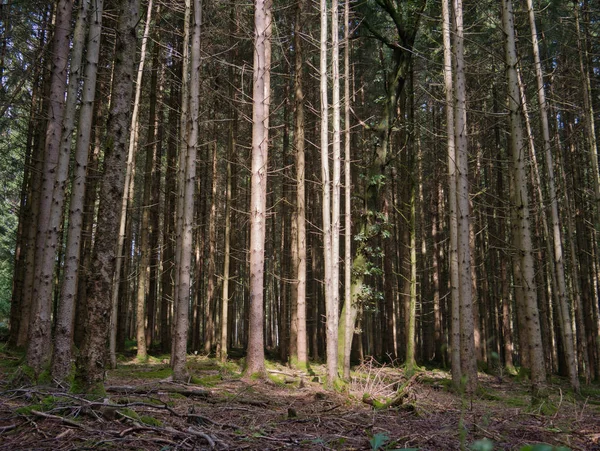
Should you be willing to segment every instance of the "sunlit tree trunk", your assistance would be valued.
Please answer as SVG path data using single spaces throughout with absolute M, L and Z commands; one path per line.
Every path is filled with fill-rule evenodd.
M 332 202 L 331 219 L 331 300 L 327 303 L 328 309 L 327 315 L 328 321 L 327 329 L 328 335 L 327 349 L 328 377 L 330 384 L 338 377 L 338 340 L 339 312 L 340 244 L 340 209 L 341 199 L 340 195 L 341 173 L 341 153 L 340 110 L 339 47 L 338 0 L 333 0 L 331 10 L 332 68 L 332 125 L 333 175 L 331 191 Z
M 251 195 L 250 204 L 250 306 L 246 366 L 244 374 L 248 376 L 255 374 L 262 376 L 266 374 L 264 358 L 264 333 L 263 329 L 264 315 L 264 261 L 266 222 L 266 211 L 268 144 L 270 92 L 272 9 L 272 0 L 256 0 L 255 5 L 254 30 L 254 55 L 252 137 Z
M 136 25 L 138 24 L 139 0 L 128 0 L 121 3 L 117 35 L 119 43 L 114 72 L 110 114 L 107 126 L 108 134 L 104 147 L 104 167 L 100 191 L 100 200 L 93 259 L 88 283 L 87 308 L 87 317 L 82 347 L 77 362 L 76 384 L 86 391 L 93 391 L 102 386 L 111 307 L 111 292 L 115 268 L 116 237 L 119 230 L 120 210 L 114 206 L 121 204 L 124 189 L 125 167 L 127 152 L 127 140 L 130 123 L 136 41 Z
M 350 376 L 350 359 L 352 340 L 354 333 L 355 314 L 353 311 L 356 307 L 352 305 L 352 219 L 351 196 L 352 185 L 351 170 L 351 146 L 350 95 L 350 35 L 349 31 L 350 21 L 350 5 L 349 0 L 345 0 L 344 15 L 344 131 L 344 179 L 345 213 L 344 218 L 345 222 L 344 243 L 345 248 L 344 269 L 344 306 L 341 321 L 345 322 L 343 329 L 344 334 L 340 337 L 338 345 L 343 346 L 343 350 L 340 354 L 341 364 L 344 379 L 348 380 Z
M 509 113 L 511 168 L 513 179 L 512 183 L 515 218 L 516 222 L 513 226 L 513 236 L 518 254 L 517 259 L 518 264 L 516 270 L 520 272 L 523 296 L 523 310 L 525 314 L 524 322 L 525 330 L 519 330 L 527 335 L 528 350 L 522 350 L 528 352 L 531 369 L 532 397 L 534 403 L 545 396 L 544 386 L 546 381 L 536 290 L 529 206 L 529 198 L 527 186 L 526 155 L 526 149 L 522 124 L 520 95 L 517 71 L 517 56 L 515 38 L 513 9 L 511 0 L 503 0 L 502 16 L 505 39 L 505 53 L 507 69 L 507 82 Z
M 230 271 L 231 237 L 231 198 L 232 184 L 231 180 L 232 176 L 231 165 L 230 159 L 235 149 L 235 139 L 233 131 L 233 121 L 230 125 L 229 138 L 230 142 L 227 162 L 226 183 L 225 227 L 224 234 L 224 252 L 222 284 L 220 334 L 220 338 L 218 344 L 218 358 L 223 362 L 227 360 L 228 344 L 228 325 L 229 293 Z
M 308 362 L 307 329 L 306 322 L 306 293 L 307 283 L 306 266 L 307 252 L 305 190 L 305 121 L 304 116 L 303 67 L 304 63 L 303 46 L 301 31 L 302 27 L 301 23 L 305 0 L 298 0 L 296 14 L 295 34 L 294 39 L 296 52 L 295 57 L 295 113 L 294 136 L 294 146 L 296 150 L 296 211 L 297 233 L 297 252 L 296 277 L 297 281 L 296 290 L 297 354 L 297 365 L 301 368 L 305 367 Z
M 178 273 L 177 288 L 177 303 L 175 311 L 175 325 L 173 333 L 173 353 L 171 359 L 174 380 L 182 381 L 186 379 L 187 373 L 186 363 L 189 317 L 191 269 L 191 259 L 193 243 L 194 198 L 196 186 L 196 160 L 199 144 L 199 129 L 200 71 L 201 67 L 200 54 L 200 43 L 202 12 L 202 0 L 193 0 L 193 16 L 190 69 L 191 69 L 189 96 L 189 114 L 186 138 L 187 146 L 184 171 L 180 170 L 180 176 L 184 175 L 183 179 L 179 179 L 182 202 L 182 209 L 181 228 L 177 234 L 182 236 L 178 241 L 178 247 L 176 251 L 179 255 L 176 269 Z M 182 77 L 186 77 L 185 71 Z

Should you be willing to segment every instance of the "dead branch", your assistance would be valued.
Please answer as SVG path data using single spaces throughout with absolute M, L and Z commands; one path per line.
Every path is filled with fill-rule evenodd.
M 46 413 L 34 410 L 31 410 L 31 413 L 36 416 L 48 419 L 52 419 L 57 420 L 65 424 L 82 429 L 87 430 L 88 428 L 87 427 L 72 420 L 56 415 Z
M 210 394 L 208 391 L 200 389 L 190 389 L 174 387 L 152 387 L 144 388 L 129 386 L 110 386 L 106 387 L 106 391 L 115 393 L 136 394 L 151 394 L 174 393 L 190 397 L 208 398 Z
M 208 443 L 212 450 L 215 446 L 215 442 L 212 438 L 211 436 L 200 431 L 193 427 L 189 427 L 187 431 L 191 434 L 205 439 Z

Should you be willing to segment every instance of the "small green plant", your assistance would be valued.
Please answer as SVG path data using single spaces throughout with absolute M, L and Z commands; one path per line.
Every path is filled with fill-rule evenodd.
M 530 444 L 522 446 L 518 451 L 571 451 L 571 449 L 566 447 L 557 447 L 547 444 L 541 443 L 539 444 Z M 491 440 L 487 439 L 479 440 L 472 443 L 468 448 L 469 451 L 494 451 L 495 449 L 494 444 Z
M 478 440 L 473 443 L 469 446 L 469 450 L 472 451 L 493 451 L 494 449 L 494 445 L 492 441 L 488 439 L 484 439 L 482 440 Z
M 389 438 L 386 434 L 380 433 L 378 433 L 373 435 L 369 441 L 372 450 L 375 451 L 381 449 L 382 449 L 383 445 L 389 440 Z
M 551 445 L 547 444 L 536 444 L 534 445 L 526 445 L 522 447 L 521 447 L 520 451 L 571 451 L 570 448 L 564 447 L 555 447 Z
M 389 451 L 419 451 L 419 448 L 394 448 L 396 442 L 389 442 L 390 438 L 386 434 L 382 433 L 376 433 L 370 438 L 369 442 L 371 446 L 372 451 L 382 450 Z

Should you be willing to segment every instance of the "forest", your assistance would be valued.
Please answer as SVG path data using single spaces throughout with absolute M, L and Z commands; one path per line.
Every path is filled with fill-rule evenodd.
M 587 0 L 255 0 L 249 3 L 232 0 L 1 0 L 0 5 L 0 373 L 0 433 L 12 449 L 89 449 L 197 449 L 472 449 L 600 450 L 600 172 L 596 131 L 600 125 L 600 4 Z M 324 426 L 311 436 L 302 425 L 318 416 Z M 51 426 L 58 423 L 67 429 L 57 437 Z M 108 425 L 98 429 L 92 417 Z

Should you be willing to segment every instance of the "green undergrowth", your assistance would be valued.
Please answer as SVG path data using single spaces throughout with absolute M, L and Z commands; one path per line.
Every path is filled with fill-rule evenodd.
M 163 422 L 151 416 L 147 415 L 140 415 L 134 410 L 127 408 L 123 408 L 118 411 L 120 415 L 124 417 L 143 424 L 148 426 L 161 427 L 163 426 Z
M 169 377 L 172 373 L 171 367 L 161 368 L 153 368 L 147 369 L 144 366 L 133 368 L 129 365 L 128 367 L 124 367 L 114 370 L 116 375 L 122 377 L 126 377 L 136 379 L 164 379 Z
M 520 447 L 517 451 L 571 451 L 570 448 L 561 446 L 557 447 L 549 444 L 543 443 L 536 444 L 528 444 Z M 489 439 L 485 439 L 481 440 L 478 440 L 470 444 L 467 448 L 470 451 L 494 451 L 502 449 L 495 446 L 494 442 Z
M 219 374 L 213 374 L 205 376 L 200 377 L 192 376 L 190 381 L 194 384 L 199 385 L 206 387 L 214 387 L 223 381 L 223 377 Z

